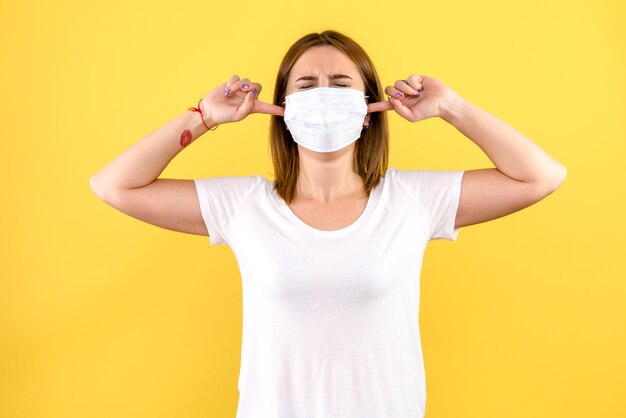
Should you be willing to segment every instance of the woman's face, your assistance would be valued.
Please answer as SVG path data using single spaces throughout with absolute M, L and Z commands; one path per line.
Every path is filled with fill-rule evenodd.
M 308 48 L 298 59 L 292 68 L 288 80 L 285 95 L 318 87 L 350 88 L 365 91 L 364 83 L 356 66 L 349 57 L 335 47 L 327 45 Z

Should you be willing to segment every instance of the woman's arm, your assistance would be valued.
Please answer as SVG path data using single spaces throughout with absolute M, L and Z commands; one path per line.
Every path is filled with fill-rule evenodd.
M 95 194 L 108 205 L 132 217 L 157 226 L 172 230 L 201 235 L 209 235 L 201 215 L 200 208 L 193 180 L 156 179 L 174 157 L 184 148 L 208 130 L 203 123 L 199 113 L 187 111 L 144 137 L 132 145 L 102 169 L 90 178 L 90 185 Z M 213 126 L 205 117 L 205 121 L 209 127 Z
M 460 227 L 478 223 L 501 217 L 532 205 L 555 191 L 564 182 L 566 175 L 566 168 L 554 159 L 536 144 L 506 123 L 486 111 L 455 94 L 441 104 L 441 118 L 447 121 L 482 149 L 497 168 L 470 170 L 465 172 L 462 182 L 461 194 L 455 226 Z
M 198 112 L 186 111 L 183 114 L 136 142 L 93 176 L 89 182 L 92 189 L 97 196 L 112 207 L 130 216 L 157 226 L 172 230 L 202 235 L 209 235 L 200 210 L 198 198 L 193 180 L 172 179 L 157 179 L 164 169 L 180 151 L 208 130 Z M 266 113 L 283 111 L 280 107 L 262 102 L 256 98 L 263 87 L 258 83 L 253 83 L 247 78 L 240 79 L 235 73 L 227 82 L 218 86 L 202 99 L 200 105 L 207 127 L 243 120 L 249 113 Z
M 132 145 L 107 165 L 90 178 L 90 185 L 96 195 L 105 201 L 118 193 L 148 185 L 154 181 L 177 154 L 185 147 L 181 144 L 188 145 L 208 130 L 203 124 L 199 112 L 185 111 L 184 113 L 144 137 Z M 206 121 L 210 128 L 210 122 Z

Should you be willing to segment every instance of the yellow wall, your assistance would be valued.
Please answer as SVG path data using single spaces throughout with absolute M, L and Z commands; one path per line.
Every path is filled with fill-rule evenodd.
M 208 238 L 169 231 L 132 219 L 100 202 L 88 186 L 89 177 L 137 140 L 182 113 L 235 72 L 265 86 L 259 98 L 270 103 L 277 66 L 290 44 L 303 34 L 330 28 L 342 31 L 361 43 L 372 57 L 385 86 L 416 72 L 440 79 L 466 98 L 501 118 L 539 144 L 569 169 L 563 188 L 536 205 L 502 219 L 461 229 L 458 242 L 433 241 L 427 250 L 422 279 L 421 325 L 427 376 L 427 418 L 573 418 L 626 416 L 626 274 L 623 239 L 625 231 L 625 136 L 626 10 L 622 0 L 425 2 L 331 1 L 277 3 L 185 1 L 1 1 L 0 8 L 1 247 L 0 282 L 0 416 L 6 418 L 235 417 L 241 334 L 241 287 L 236 260 L 228 247 L 210 247 Z M 243 122 L 224 125 L 205 135 L 176 157 L 161 177 L 182 178 L 259 174 L 273 178 L 267 143 L 268 115 L 252 114 Z M 391 165 L 403 169 L 468 169 L 492 166 L 477 146 L 440 118 L 413 124 L 391 113 Z

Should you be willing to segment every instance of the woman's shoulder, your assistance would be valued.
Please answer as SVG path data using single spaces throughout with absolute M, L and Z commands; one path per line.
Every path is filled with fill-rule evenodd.
M 422 177 L 437 175 L 447 175 L 444 173 L 457 172 L 463 170 L 451 169 L 423 169 L 425 168 L 417 169 L 407 169 L 390 166 L 387 169 L 386 173 L 390 173 L 393 175 L 405 175 L 424 176 Z
M 403 189 L 414 195 L 427 193 L 432 194 L 452 187 L 456 187 L 462 178 L 464 170 L 445 170 L 423 169 L 402 169 L 391 167 L 387 170 L 390 182 L 396 184 Z
M 218 183 L 227 184 L 235 186 L 240 185 L 253 185 L 270 181 L 266 178 L 258 174 L 252 174 L 248 175 L 222 175 L 209 177 L 197 178 L 193 180 L 197 182 Z
M 270 181 L 266 178 L 258 174 L 252 174 L 250 175 L 226 175 L 193 179 L 197 187 L 198 188 L 215 193 L 236 195 L 243 196 L 248 194 L 254 190 L 265 186 Z
M 464 172 L 463 170 L 423 169 L 402 169 L 394 167 L 389 167 L 386 173 L 389 177 L 402 182 L 419 181 L 425 181 L 450 178 L 455 177 Z

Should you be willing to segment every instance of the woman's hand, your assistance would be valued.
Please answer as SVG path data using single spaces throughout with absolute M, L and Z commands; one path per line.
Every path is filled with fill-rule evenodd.
M 262 88 L 261 83 L 253 83 L 247 78 L 240 79 L 238 75 L 234 74 L 227 82 L 220 85 L 205 96 L 200 103 L 201 109 L 205 118 L 211 125 L 215 125 L 239 121 L 243 119 L 252 113 L 260 113 L 271 114 L 280 116 L 284 116 L 284 108 L 257 100 Z
M 388 102 L 379 102 L 368 105 L 372 111 L 395 110 L 399 115 L 412 122 L 416 122 L 428 118 L 442 116 L 442 112 L 448 101 L 458 100 L 458 95 L 453 90 L 440 81 L 434 78 L 421 75 L 411 75 L 405 80 L 397 80 L 393 86 L 386 86 L 385 93 L 390 97 Z

